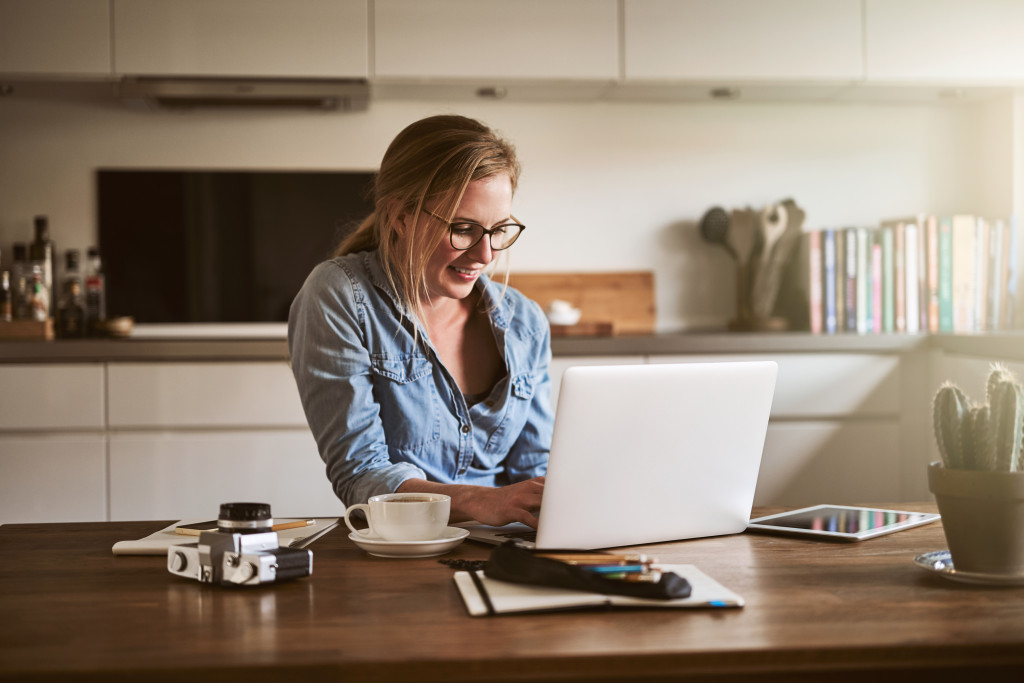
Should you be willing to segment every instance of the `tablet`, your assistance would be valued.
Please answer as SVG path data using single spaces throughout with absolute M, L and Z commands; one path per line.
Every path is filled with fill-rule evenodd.
M 930 523 L 941 518 L 938 514 L 865 507 L 830 505 L 819 505 L 750 520 L 747 531 L 780 533 L 852 541 L 859 541 Z

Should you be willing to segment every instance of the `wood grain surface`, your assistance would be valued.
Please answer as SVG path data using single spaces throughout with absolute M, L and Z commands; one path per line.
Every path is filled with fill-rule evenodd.
M 519 681 L 754 680 L 803 681 L 1024 680 L 1024 588 L 984 588 L 955 583 L 914 566 L 914 555 L 947 547 L 939 523 L 855 544 L 748 534 L 646 546 L 643 551 L 666 562 L 691 563 L 747 599 L 743 609 L 602 611 L 478 618 L 467 616 L 452 580 L 453 570 L 434 559 L 388 559 L 372 557 L 353 545 L 342 526 L 314 544 L 314 575 L 300 580 L 250 589 L 209 586 L 168 574 L 163 557 L 111 555 L 114 541 L 141 537 L 169 524 L 162 522 L 3 525 L 0 534 L 5 557 L 0 574 L 0 681 L 213 681 Z M 446 557 L 455 559 L 485 559 L 489 548 L 465 542 Z M 929 504 L 897 507 L 932 510 Z
M 561 299 L 581 310 L 580 326 L 596 325 L 586 333 L 593 335 L 618 334 L 652 334 L 655 329 L 655 298 L 653 273 L 648 271 L 630 272 L 564 273 L 512 273 L 508 283 L 539 304 L 546 310 L 552 300 Z M 553 334 L 573 334 L 567 330 L 553 330 Z

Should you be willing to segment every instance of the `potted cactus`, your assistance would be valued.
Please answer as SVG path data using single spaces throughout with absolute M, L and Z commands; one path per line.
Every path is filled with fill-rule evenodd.
M 935 434 L 942 460 L 929 466 L 929 486 L 936 499 L 953 563 L 958 571 L 1005 576 L 1024 576 L 1024 388 L 1004 365 L 994 364 L 988 377 L 985 403 L 973 403 L 957 385 L 947 381 L 938 390 L 932 403 Z

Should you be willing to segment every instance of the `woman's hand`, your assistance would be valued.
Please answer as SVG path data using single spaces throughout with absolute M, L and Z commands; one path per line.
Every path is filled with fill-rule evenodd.
M 536 529 L 543 492 L 545 478 L 542 476 L 498 488 L 478 486 L 439 484 L 417 479 L 407 480 L 398 488 L 399 492 L 443 493 L 452 497 L 451 521 L 475 520 L 483 524 L 499 526 L 518 521 Z

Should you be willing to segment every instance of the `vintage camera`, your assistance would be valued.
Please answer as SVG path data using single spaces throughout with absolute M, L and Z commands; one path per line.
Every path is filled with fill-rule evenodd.
M 216 530 L 202 532 L 197 543 L 172 546 L 168 550 L 168 570 L 173 574 L 206 583 L 249 586 L 282 581 L 312 574 L 312 552 L 304 549 L 280 548 L 277 532 L 272 531 L 273 521 L 269 504 L 259 503 L 227 503 L 221 505 Z

